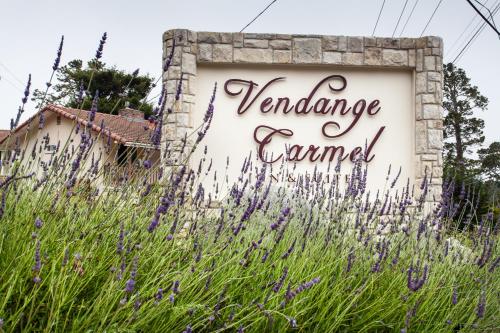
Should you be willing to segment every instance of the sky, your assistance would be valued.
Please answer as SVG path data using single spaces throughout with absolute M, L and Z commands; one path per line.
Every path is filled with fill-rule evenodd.
M 102 33 L 108 32 L 108 41 L 104 49 L 103 62 L 131 72 L 137 68 L 155 77 L 161 72 L 162 43 L 162 32 L 175 28 L 184 28 L 196 31 L 213 31 L 238 32 L 272 0 L 239 1 L 235 0 L 190 1 L 151 0 L 133 1 L 113 0 L 59 1 L 53 0 L 0 0 L 0 128 L 8 128 L 10 121 L 15 115 L 20 104 L 28 74 L 32 74 L 34 88 L 44 88 L 49 77 L 61 35 L 65 36 L 62 64 L 75 58 L 88 60 L 93 57 Z M 383 0 L 307 0 L 278 0 L 244 32 L 256 32 L 368 36 L 372 34 Z M 396 25 L 406 0 L 386 0 L 375 34 L 382 37 L 399 36 L 420 37 L 437 4 L 441 3 L 423 35 L 435 35 L 444 38 L 444 62 L 452 61 L 474 33 L 482 21 L 465 0 L 409 0 L 396 30 Z M 488 110 L 476 114 L 485 121 L 486 143 L 500 140 L 500 92 L 497 80 L 500 76 L 500 40 L 494 31 L 487 26 L 455 64 L 464 69 L 472 81 L 489 100 Z M 486 7 L 494 8 L 500 0 L 480 0 Z M 29 103 L 23 120 L 35 112 L 34 103 Z M 416 6 L 403 32 L 403 27 L 415 2 Z M 500 14 L 497 20 L 500 28 Z

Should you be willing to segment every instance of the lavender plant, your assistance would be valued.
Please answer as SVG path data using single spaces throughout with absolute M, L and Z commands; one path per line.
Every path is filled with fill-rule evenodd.
M 419 191 L 413 193 L 412 184 L 388 172 L 386 188 L 375 195 L 366 192 L 367 170 L 360 159 L 352 166 L 345 189 L 340 182 L 340 160 L 327 177 L 316 170 L 297 175 L 292 165 L 264 166 L 250 153 L 241 166 L 240 178 L 226 182 L 208 160 L 188 164 L 187 160 L 203 141 L 216 111 L 216 87 L 208 104 L 203 123 L 182 141 L 180 147 L 171 147 L 162 140 L 162 125 L 175 105 L 168 105 L 164 86 L 151 122 L 154 126 L 151 144 L 161 149 L 167 160 L 178 154 L 180 163 L 172 167 L 146 158 L 137 177 L 123 181 L 119 190 L 101 189 L 97 195 L 92 188 L 102 174 L 102 168 L 90 151 L 96 139 L 89 132 L 96 118 L 97 95 L 86 126 L 74 127 L 81 139 L 76 143 L 62 142 L 56 159 L 40 174 L 33 163 L 22 164 L 22 156 L 43 154 L 43 150 L 24 151 L 22 142 L 16 147 L 10 176 L 0 182 L 1 199 L 0 230 L 0 331 L 131 331 L 190 332 L 278 332 L 297 330 L 315 332 L 399 331 L 403 332 L 494 331 L 499 327 L 500 308 L 498 267 L 500 259 L 498 223 L 493 216 L 461 216 L 462 207 L 477 206 L 477 195 L 464 193 L 463 203 L 452 202 L 453 181 L 444 182 L 441 199 L 434 209 L 429 209 L 431 195 L 428 191 L 432 178 L 426 176 L 422 184 L 414 184 Z M 161 170 L 163 176 L 154 182 L 145 181 L 146 173 Z M 459 231 L 452 225 L 458 219 L 466 219 L 470 228 Z M 271 171 L 280 179 L 297 178 L 295 183 L 274 183 L 270 176 Z M 99 60 L 108 37 L 104 34 L 95 56 Z M 174 103 L 182 97 L 182 78 L 174 93 Z M 206 189 L 204 180 L 208 177 L 218 184 Z M 165 62 L 165 71 L 170 65 L 171 57 Z M 84 171 L 89 164 L 93 172 Z

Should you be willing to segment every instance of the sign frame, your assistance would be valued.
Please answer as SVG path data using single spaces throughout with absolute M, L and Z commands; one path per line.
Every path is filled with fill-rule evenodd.
M 425 177 L 433 181 L 429 185 L 429 201 L 437 201 L 441 192 L 443 168 L 442 154 L 443 144 L 443 109 L 442 105 L 443 93 L 443 43 L 441 37 L 429 36 L 417 38 L 394 38 L 318 35 L 255 33 L 199 32 L 185 29 L 167 30 L 163 35 L 163 62 L 170 55 L 175 39 L 175 45 L 171 65 L 168 71 L 164 73 L 163 82 L 167 90 L 167 105 L 173 105 L 178 84 L 182 75 L 182 99 L 176 101 L 172 114 L 165 112 L 162 133 L 162 147 L 169 146 L 171 150 L 170 157 L 163 159 L 162 164 L 171 166 L 180 164 L 184 159 L 178 155 L 184 137 L 194 130 L 191 114 L 195 107 L 195 86 L 198 64 L 230 64 L 320 66 L 335 68 L 353 68 L 386 70 L 403 69 L 412 72 L 414 105 L 414 178 L 409 180 L 415 185 L 419 185 Z M 418 194 L 419 186 L 414 186 Z

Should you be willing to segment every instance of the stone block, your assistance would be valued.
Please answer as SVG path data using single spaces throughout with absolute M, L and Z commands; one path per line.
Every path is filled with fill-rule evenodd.
M 220 43 L 222 42 L 220 33 L 214 32 L 198 32 L 197 35 L 198 43 L 207 43 L 211 44 Z
M 273 49 L 266 49 L 244 48 L 235 48 L 234 51 L 233 59 L 235 63 L 272 63 L 273 59 Z
M 193 54 L 187 53 L 183 53 L 182 56 L 182 72 L 188 74 L 192 74 L 196 75 L 196 56 Z
M 353 52 L 363 52 L 363 37 L 348 37 L 348 51 Z
M 338 43 L 337 50 L 340 51 L 347 51 L 347 37 L 345 36 L 338 36 Z
M 368 47 L 376 47 L 377 45 L 376 38 L 374 37 L 364 37 L 364 44 L 365 48 Z
M 408 54 L 406 50 L 401 50 L 383 49 L 382 54 L 382 61 L 383 65 L 388 66 L 407 66 L 408 64 Z
M 400 48 L 405 49 L 414 49 L 416 45 L 416 43 L 415 39 L 411 38 L 401 38 L 400 41 Z
M 223 63 L 232 62 L 233 58 L 233 49 L 232 45 L 228 44 L 217 44 L 213 45 L 213 61 L 216 62 Z
M 436 69 L 436 65 L 435 56 L 425 56 L 424 59 L 424 70 L 429 71 L 435 71 Z
M 324 51 L 337 51 L 338 49 L 338 37 L 336 36 L 323 36 L 322 39 L 322 47 Z
M 269 46 L 273 48 L 273 49 L 282 50 L 290 50 L 291 48 L 291 44 L 292 44 L 291 40 L 286 40 L 280 39 L 278 40 L 273 40 L 269 41 Z
M 293 63 L 321 63 L 321 40 L 317 38 L 294 38 L 293 43 L 293 53 L 292 55 L 293 59 Z
M 360 53 L 344 52 L 342 58 L 343 56 L 342 63 L 345 65 L 362 65 L 363 63 L 363 53 Z
M 269 46 L 269 41 L 265 39 L 245 39 L 244 42 L 244 47 L 255 48 L 268 48 Z
M 341 64 L 342 62 L 342 52 L 333 52 L 327 51 L 329 52 L 323 52 L 323 63 L 328 64 Z
M 438 129 L 429 129 L 428 132 L 428 138 L 429 148 L 434 149 L 442 149 L 443 145 L 443 131 Z
M 208 61 L 208 62 L 212 61 L 212 45 L 210 44 L 198 44 L 198 60 L 201 61 Z
M 273 63 L 276 63 L 287 64 L 291 63 L 291 51 L 287 50 L 274 50 L 273 57 Z
M 364 64 L 369 65 L 373 65 L 377 66 L 382 64 L 382 51 L 380 48 L 372 47 L 367 47 L 369 48 L 365 48 L 364 55 Z
M 441 119 L 442 117 L 442 108 L 440 105 L 436 104 L 423 104 L 423 115 L 424 119 Z M 428 94 L 424 95 L 427 96 Z

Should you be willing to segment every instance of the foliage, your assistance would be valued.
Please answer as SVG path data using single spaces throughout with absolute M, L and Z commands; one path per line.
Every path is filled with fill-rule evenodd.
M 477 162 L 468 156 L 476 152 L 474 149 L 482 144 L 484 140 L 483 130 L 484 126 L 484 120 L 472 116 L 476 110 L 485 110 L 489 100 L 481 94 L 476 86 L 471 85 L 470 80 L 463 69 L 458 68 L 451 63 L 444 65 L 444 99 L 443 106 L 445 111 L 444 130 L 444 136 L 447 141 L 444 146 L 445 168 L 445 174 L 461 177 L 474 176 L 477 172 Z
M 481 162 L 481 166 L 482 172 L 488 179 L 493 181 L 500 182 L 500 143 L 498 140 L 497 142 L 493 142 L 486 148 L 479 149 L 478 152 L 479 158 Z
M 132 108 L 138 108 L 145 113 L 146 117 L 150 115 L 152 111 L 152 105 L 144 100 L 153 86 L 153 79 L 147 75 L 139 75 L 135 72 L 130 74 L 118 69 L 115 67 L 108 67 L 100 61 L 93 59 L 84 68 L 82 60 L 76 59 L 57 69 L 56 74 L 58 82 L 52 86 L 53 90 L 44 98 L 45 92 L 38 89 L 34 91 L 33 100 L 37 102 L 39 108 L 42 102 L 57 104 L 68 107 L 77 108 L 90 109 L 91 105 L 91 99 L 79 100 L 79 92 L 83 88 L 88 96 L 93 96 L 97 90 L 100 96 L 98 108 L 100 112 L 117 114 L 118 110 L 128 105 Z

